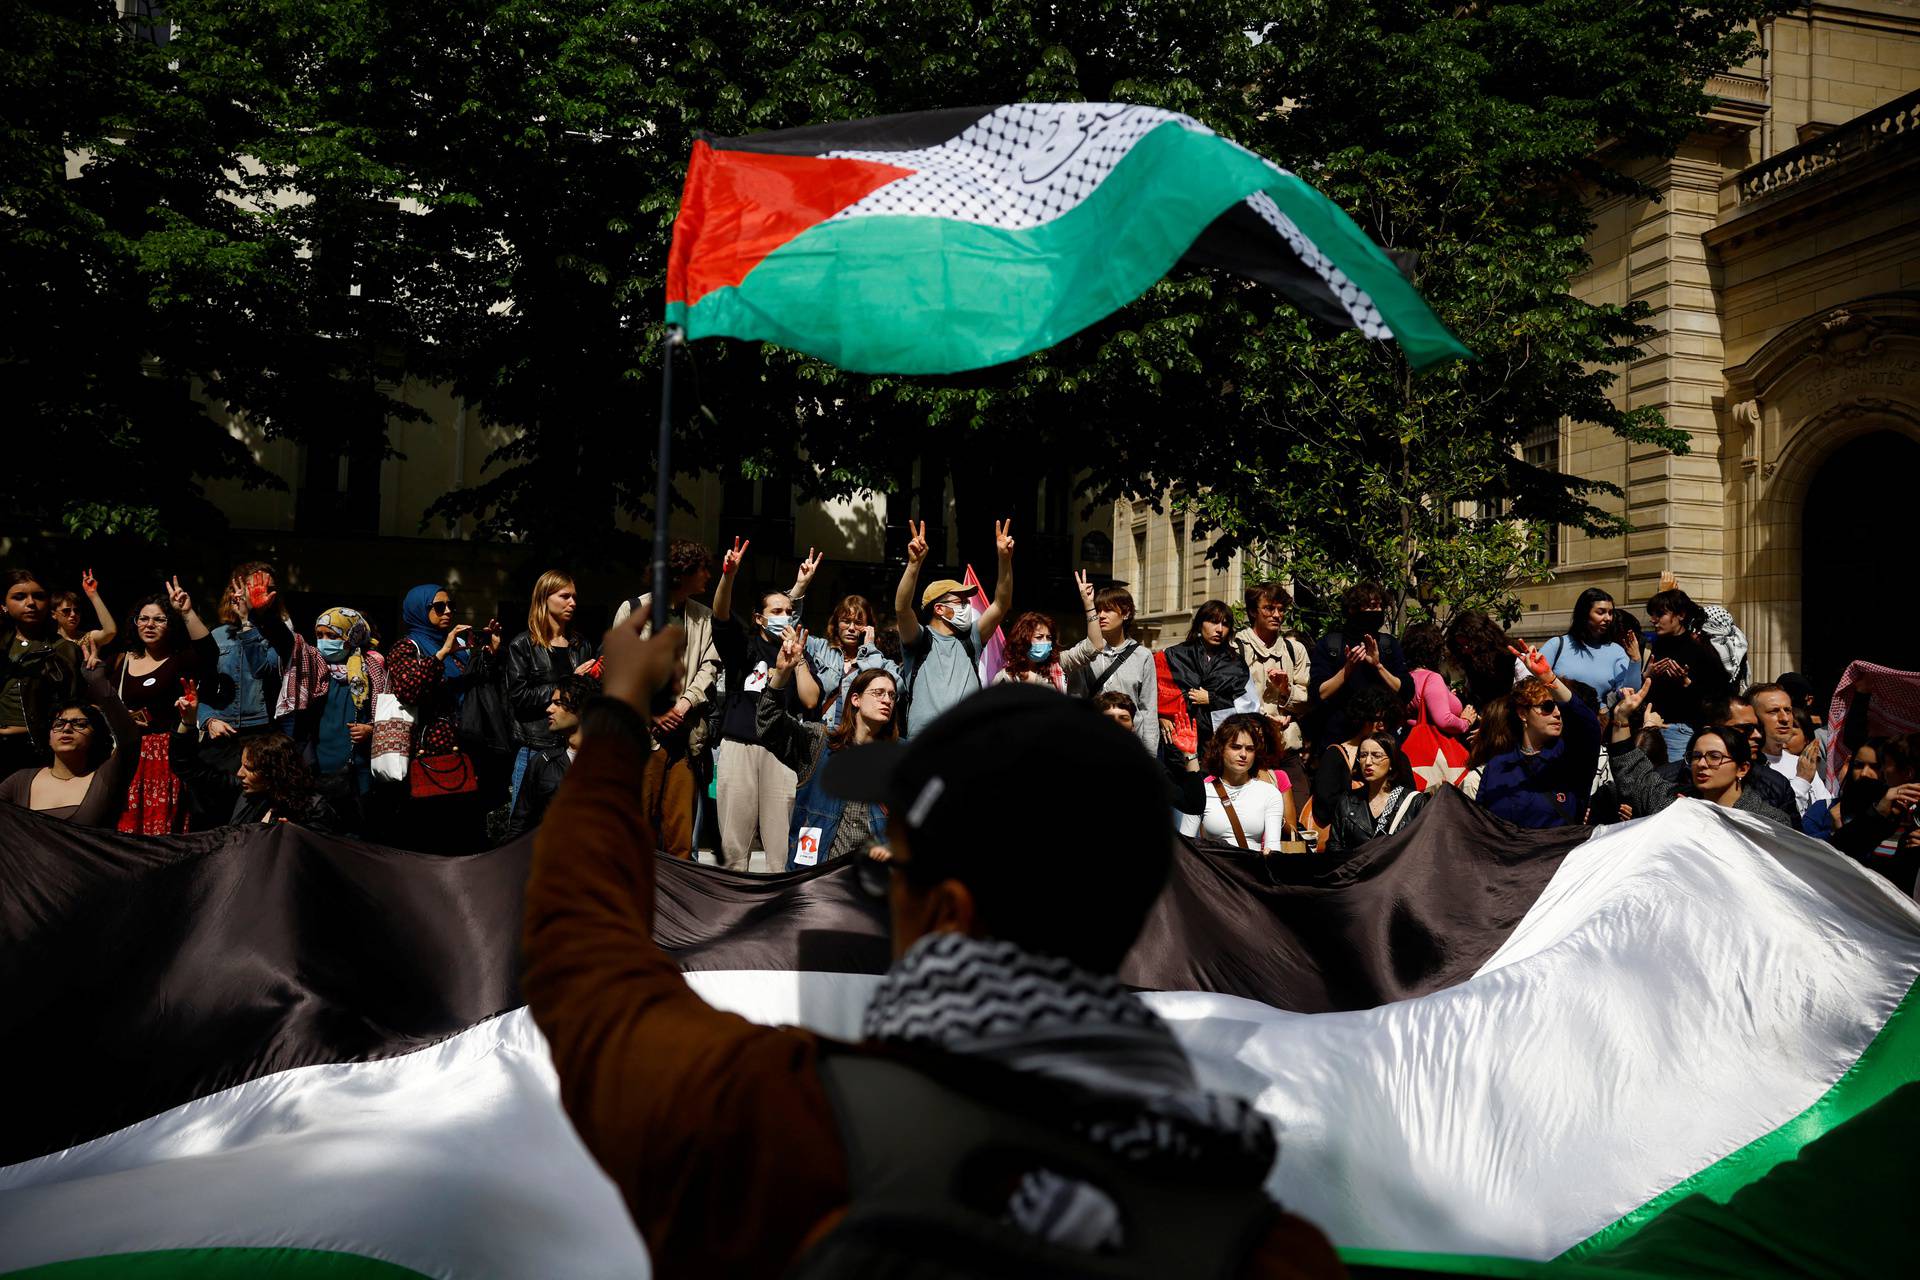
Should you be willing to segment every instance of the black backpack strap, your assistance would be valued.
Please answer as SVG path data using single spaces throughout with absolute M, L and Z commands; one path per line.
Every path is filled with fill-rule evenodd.
M 1110 679 L 1125 661 L 1133 649 L 1138 647 L 1138 641 L 1130 640 L 1116 651 L 1115 655 L 1104 671 L 1092 679 L 1089 685 L 1087 697 L 1091 699 L 1099 696 Z

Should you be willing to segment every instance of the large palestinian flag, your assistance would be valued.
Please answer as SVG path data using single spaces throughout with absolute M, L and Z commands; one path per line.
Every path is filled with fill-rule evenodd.
M 692 337 L 723 336 L 773 341 L 859 372 L 947 373 L 997 364 L 1049 347 L 1132 301 L 1180 261 L 1256 279 L 1323 321 L 1398 343 L 1415 368 L 1466 355 L 1387 256 L 1334 204 L 1305 182 L 1181 114 L 1126 103 L 1021 103 L 883 117 L 729 138 L 701 135 L 693 150 L 669 259 L 666 317 Z
M 1282 1126 L 1272 1193 L 1327 1231 L 1356 1269 L 1498 1275 L 1907 1274 L 1920 1250 L 1913 1211 L 1920 1066 L 1920 911 L 1881 881 L 1818 843 L 1695 801 L 1601 833 L 1515 831 L 1447 790 L 1407 829 L 1349 856 L 1273 859 L 1187 846 L 1126 974 L 1178 1032 L 1207 1084 L 1250 1096 Z M 647 1274 L 644 1245 L 559 1110 L 554 1072 L 514 987 L 525 844 L 449 861 L 257 826 L 160 841 L 89 832 L 0 806 L 0 1272 L 56 1280 L 84 1277 L 631 1277 Z M 662 859 L 656 930 L 709 1000 L 753 1016 L 851 1036 L 888 953 L 879 906 L 845 863 L 760 879 Z

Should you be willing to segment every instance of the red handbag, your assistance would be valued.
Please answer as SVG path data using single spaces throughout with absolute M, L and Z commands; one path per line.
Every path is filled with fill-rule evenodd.
M 470 757 L 464 751 L 429 756 L 415 755 L 409 769 L 409 785 L 412 798 L 426 798 L 472 793 L 478 789 L 478 778 Z
M 1435 785 L 1456 785 L 1467 771 L 1468 749 L 1463 743 L 1439 731 L 1430 723 L 1424 698 L 1416 687 L 1415 700 L 1418 710 L 1418 721 L 1402 743 L 1402 749 L 1412 767 L 1416 787 L 1423 792 Z

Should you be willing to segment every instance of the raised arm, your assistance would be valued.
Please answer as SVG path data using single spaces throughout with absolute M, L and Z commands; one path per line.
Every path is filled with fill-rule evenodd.
M 1013 598 L 1013 555 L 1015 543 L 1010 531 L 1010 520 L 996 521 L 997 574 L 994 595 L 978 621 L 978 632 L 983 637 L 990 636 L 1010 610 Z
M 928 552 L 925 521 L 916 523 L 910 520 L 906 522 L 911 536 L 907 550 L 908 560 L 896 589 L 895 604 L 898 631 L 903 649 L 915 643 L 921 629 L 916 610 L 916 596 L 922 564 Z
M 117 625 L 111 612 L 98 590 L 98 581 L 89 567 L 83 571 L 82 578 L 83 591 L 93 608 L 100 626 L 85 634 L 82 639 L 92 639 L 99 648 L 104 649 L 117 637 Z
M 731 603 L 738 570 L 750 545 L 750 540 L 744 540 L 736 536 L 732 548 L 723 554 L 721 572 L 721 581 L 715 592 L 712 608 L 712 613 L 716 622 L 724 623 L 731 620 Z
M 705 1004 L 652 939 L 657 858 L 640 786 L 649 748 L 644 708 L 676 664 L 677 627 L 641 641 L 638 625 L 624 625 L 606 636 L 603 697 L 589 703 L 583 718 L 584 743 L 538 829 L 526 898 L 522 991 L 550 1049 L 565 1109 L 585 1145 L 620 1189 L 641 1232 L 656 1249 L 670 1239 L 696 1238 L 681 1247 L 720 1256 L 739 1245 L 724 1238 L 725 1224 L 689 1225 L 676 1192 L 690 1183 L 737 1188 L 745 1212 L 812 1224 L 846 1199 L 846 1184 L 832 1112 L 819 1081 L 815 1038 L 797 1029 L 761 1027 Z M 767 1187 L 780 1187 L 783 1201 L 769 1205 Z
M 1087 634 L 1086 638 L 1060 654 L 1060 664 L 1063 671 L 1070 673 L 1088 665 L 1094 656 L 1107 648 L 1105 637 L 1098 624 L 1097 613 L 1094 607 L 1094 589 L 1085 571 L 1075 571 L 1075 581 L 1083 608 Z
M 810 546 L 807 557 L 803 559 L 797 568 L 794 583 L 788 594 L 794 605 L 796 615 L 800 614 L 800 606 L 807 594 L 823 558 L 823 554 Z
M 756 736 L 760 745 L 765 748 L 783 765 L 798 772 L 803 771 L 810 765 L 814 744 L 804 724 L 781 706 L 779 698 L 762 696 L 756 706 Z M 789 632 L 768 675 L 769 691 L 789 688 L 804 672 L 807 679 L 811 679 L 810 665 L 804 655 L 804 632 L 800 633 L 800 644 L 795 644 L 795 633 Z
M 205 639 L 210 635 L 210 631 L 194 610 L 191 597 L 175 577 L 166 581 L 165 593 L 173 609 L 184 617 L 189 640 L 196 641 Z
M 806 655 L 807 632 L 804 627 L 796 625 L 789 629 L 782 642 L 778 665 L 784 666 L 796 690 L 801 705 L 810 711 L 819 707 L 823 694 L 823 687 Z M 787 681 L 782 680 L 777 687 L 785 687 Z

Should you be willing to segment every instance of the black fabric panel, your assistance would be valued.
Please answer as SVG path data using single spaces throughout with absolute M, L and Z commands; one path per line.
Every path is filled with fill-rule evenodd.
M 10 1163 L 87 1140 L 246 1080 L 297 1066 L 392 1056 L 425 1046 L 519 1004 L 517 939 L 531 844 L 523 842 L 469 858 L 443 859 L 322 837 L 290 824 L 229 826 L 200 835 L 151 840 L 73 826 L 0 805 L 0 1044 L 7 1046 L 0 1081 L 0 1163 Z
M 439 858 L 328 838 L 291 826 L 237 826 L 181 838 L 149 839 L 81 828 L 0 805 L 0 1112 L 0 1165 L 59 1150 L 258 1076 L 303 1065 L 376 1059 L 414 1051 L 518 1005 L 518 940 L 532 837 L 470 858 Z M 1139 988 L 1223 991 L 1298 1012 L 1364 1008 L 1437 990 L 1469 976 L 1500 944 L 1586 829 L 1534 832 L 1513 829 L 1444 788 L 1407 829 L 1349 856 L 1255 858 L 1235 851 L 1182 845 L 1170 883 L 1121 975 Z M 783 876 L 748 876 L 659 856 L 655 932 L 687 970 L 758 969 L 882 973 L 890 960 L 882 871 L 841 862 Z
M 0 1166 L 64 1148 L 253 1078 L 298 1066 L 377 1059 L 414 1051 L 523 1003 L 517 986 L 523 893 L 532 853 L 532 836 L 483 854 L 440 858 L 325 837 L 289 824 L 230 826 L 199 835 L 154 840 L 79 827 L 0 804 L 0 1046 Z M 890 960 L 884 901 L 843 865 L 776 877 L 748 877 L 659 855 L 656 933 L 692 969 L 752 968 L 882 972 Z
M 1343 328 L 1352 328 L 1352 318 L 1323 280 L 1300 260 L 1286 240 L 1242 200 L 1214 220 L 1190 246 L 1180 261 L 1184 267 L 1212 269 L 1245 277 L 1268 287 L 1310 315 Z M 1416 255 L 1389 250 L 1385 251 L 1404 275 L 1410 276 Z
M 1244 996 L 1301 1013 L 1364 1009 L 1429 994 L 1464 980 L 1491 956 L 1535 901 L 1568 851 L 1591 835 L 1587 827 L 1532 831 L 1514 827 L 1443 786 L 1399 833 L 1369 842 L 1351 854 L 1286 855 L 1263 859 L 1230 847 L 1200 846 L 1175 859 L 1172 878 L 1120 973 L 1124 981 L 1145 989 L 1214 991 Z
M 736 137 L 717 137 L 703 132 L 698 136 L 715 149 L 790 155 L 811 155 L 844 150 L 883 151 L 907 151 L 936 146 L 955 137 L 997 107 L 977 106 L 898 114 L 805 126 Z

